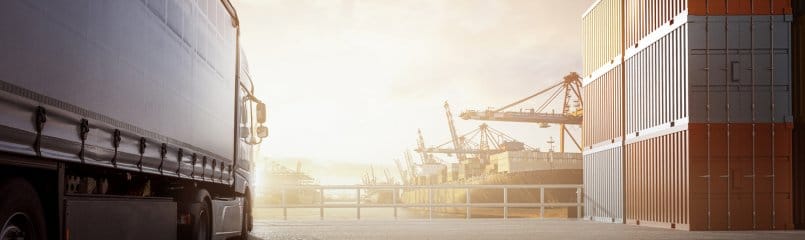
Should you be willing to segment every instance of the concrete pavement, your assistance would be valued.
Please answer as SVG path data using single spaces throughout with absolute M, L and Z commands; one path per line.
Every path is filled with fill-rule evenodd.
M 256 239 L 302 240 L 381 239 L 405 240 L 412 239 L 468 239 L 489 240 L 502 239 L 657 239 L 661 240 L 684 239 L 767 239 L 771 240 L 794 239 L 805 239 L 805 231 L 744 231 L 722 232 L 692 232 L 617 224 L 595 222 L 579 220 L 492 219 L 476 219 L 470 220 L 456 219 L 440 220 L 368 220 L 280 221 L 256 221 L 253 233 Z

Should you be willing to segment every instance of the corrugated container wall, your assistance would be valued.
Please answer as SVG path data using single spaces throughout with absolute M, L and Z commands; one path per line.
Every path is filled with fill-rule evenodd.
M 670 24 L 668 22 L 688 8 L 688 0 L 667 0 L 657 1 L 635 0 L 626 0 L 625 3 L 626 12 L 625 17 L 625 44 L 627 48 L 633 48 L 640 47 L 639 42 L 656 29 L 665 24 Z
M 790 122 L 792 117 L 791 108 L 790 23 L 790 16 L 776 15 L 762 16 L 690 16 L 688 22 L 690 29 L 690 102 L 701 103 L 691 105 L 691 122 Z
M 792 229 L 791 188 L 791 129 L 783 124 L 759 123 L 713 123 L 707 124 L 693 123 L 689 125 L 690 133 L 691 230 L 741 230 L 764 229 Z
M 584 154 L 584 164 L 583 169 L 585 169 L 583 179 L 585 187 L 584 210 L 584 216 L 589 219 L 608 222 L 621 222 L 623 218 L 622 199 L 622 169 L 621 165 L 622 159 L 622 147 L 614 147 L 616 148 L 603 149 L 597 152 Z M 593 170 L 594 174 L 589 174 L 588 168 Z
M 622 0 L 600 0 L 600 2 L 588 11 L 582 19 L 583 23 L 584 48 L 583 71 L 582 76 L 588 76 L 605 64 L 617 61 L 617 57 L 621 52 L 621 24 L 620 24 Z
M 793 137 L 793 158 L 792 165 L 794 214 L 793 215 L 795 227 L 799 229 L 805 229 L 805 103 L 805 76 L 803 70 L 805 67 L 805 1 L 792 1 L 794 19 L 792 26 L 792 67 L 793 73 L 792 88 L 794 124 Z
M 601 0 L 587 11 L 583 18 L 584 53 L 583 68 L 584 83 L 583 94 L 586 103 L 582 131 L 582 144 L 585 149 L 583 159 L 584 170 L 585 218 L 611 222 L 623 220 L 622 179 L 621 165 L 622 161 L 621 136 L 623 128 L 622 110 L 623 96 L 623 84 L 621 60 L 622 51 L 621 22 L 623 1 L 619 0 Z
M 682 126 L 667 130 L 671 133 L 660 132 L 654 135 L 646 135 L 633 142 L 628 142 L 625 148 L 626 168 L 625 176 L 626 206 L 627 223 L 681 229 L 689 229 L 689 188 L 688 133 Z
M 626 106 L 627 112 L 626 131 L 628 137 L 641 130 L 660 127 L 669 127 L 678 123 L 688 117 L 688 76 L 687 72 L 688 56 L 688 33 L 687 24 L 678 24 L 673 26 L 666 26 L 667 29 L 662 29 L 667 33 L 656 41 L 641 47 L 639 52 L 634 53 L 633 55 L 627 54 L 626 67 Z
M 730 0 L 626 1 L 620 6 L 626 13 L 617 20 L 607 19 L 601 22 L 588 22 L 605 1 L 598 2 L 584 17 L 585 60 L 585 95 L 586 100 L 595 102 L 585 108 L 584 136 L 585 198 L 591 202 L 586 207 L 586 217 L 605 221 L 615 214 L 600 210 L 618 209 L 593 206 L 599 202 L 621 201 L 627 223 L 693 230 L 789 229 L 793 227 L 792 204 L 791 195 L 803 196 L 791 188 L 792 178 L 801 178 L 795 171 L 792 175 L 792 129 L 793 123 L 791 97 L 791 2 L 787 0 Z M 625 52 L 613 62 L 590 48 L 599 40 L 619 37 L 623 28 Z M 623 120 L 624 133 L 602 128 L 617 126 L 613 115 L 622 111 L 626 116 Z M 608 192 L 620 179 L 626 198 L 617 200 L 618 193 Z M 609 81 L 625 81 L 624 89 L 606 89 Z M 606 94 L 621 92 L 626 96 L 622 99 L 601 97 L 600 91 Z M 618 139 L 623 141 L 623 156 L 615 157 L 612 149 L 619 149 Z M 604 76 L 614 68 L 624 74 L 610 79 Z M 621 27 L 596 28 L 603 23 L 621 25 Z M 603 114 L 610 114 L 609 119 L 600 120 Z M 596 103 L 609 100 L 617 102 Z M 619 31 L 604 31 L 614 28 Z
M 583 148 L 590 148 L 594 145 L 604 144 L 608 144 L 616 142 L 622 131 L 622 112 L 621 108 L 622 90 L 623 90 L 621 78 L 622 74 L 620 64 L 583 87 L 583 97 L 585 104 L 582 133 Z
M 790 16 L 787 7 L 788 1 L 727 1 L 705 1 L 706 5 L 691 5 L 691 14 L 688 18 L 690 40 L 690 88 L 691 176 L 691 189 L 692 215 L 691 230 L 703 230 L 791 229 L 793 225 L 791 199 L 791 129 L 792 115 L 791 111 Z

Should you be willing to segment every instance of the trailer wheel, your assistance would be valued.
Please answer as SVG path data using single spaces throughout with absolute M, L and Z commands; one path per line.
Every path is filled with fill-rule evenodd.
M 25 239 L 42 240 L 47 239 L 46 232 L 45 220 L 42 207 L 37 193 L 33 187 L 25 180 L 18 178 L 13 178 L 0 182 L 0 193 L 3 197 L 0 200 L 0 231 L 0 239 Z

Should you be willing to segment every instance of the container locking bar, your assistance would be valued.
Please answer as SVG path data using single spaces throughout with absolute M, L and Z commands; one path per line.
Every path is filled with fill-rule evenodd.
M 111 160 L 111 162 L 115 167 L 116 165 L 116 163 L 118 154 L 118 150 L 121 139 L 121 133 L 119 129 L 115 129 L 113 133 L 112 139 L 112 143 L 114 150 L 114 154 Z
M 194 179 L 195 178 L 194 173 L 195 175 L 195 168 L 197 161 L 197 154 L 195 153 L 194 152 L 191 156 L 191 170 L 190 177 Z
M 142 137 L 139 140 L 139 145 L 138 143 L 139 149 L 140 157 L 138 161 L 137 166 L 140 171 L 142 171 L 142 165 L 145 151 L 147 147 L 147 143 L 146 138 Z
M 87 119 L 83 118 L 82 118 L 80 122 L 79 131 L 79 135 L 81 142 L 81 147 L 79 152 L 78 155 L 82 162 L 84 162 L 85 158 L 84 159 L 85 151 L 85 143 L 89 129 L 89 124 Z
M 180 148 L 177 153 L 177 164 L 176 173 L 178 177 L 180 174 L 181 168 L 181 164 L 183 156 L 183 150 L 184 149 Z
M 160 149 L 160 158 L 161 158 L 159 167 L 158 168 L 158 169 L 162 175 L 163 172 L 163 168 L 166 157 L 167 151 L 167 144 L 163 143 L 162 142 Z
M 38 106 L 35 113 L 35 123 L 36 137 L 33 146 L 35 152 L 38 157 L 41 157 L 41 141 L 42 131 L 44 127 L 45 122 L 47 121 L 46 110 L 43 106 Z

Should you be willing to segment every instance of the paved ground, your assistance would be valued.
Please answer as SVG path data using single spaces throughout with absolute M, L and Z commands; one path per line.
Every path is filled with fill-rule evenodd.
M 805 239 L 805 231 L 752 231 L 730 232 L 692 232 L 625 225 L 571 220 L 535 220 L 531 219 L 509 220 L 486 220 L 482 219 L 464 220 L 443 220 L 371 220 L 279 221 L 257 221 L 253 233 L 256 239 L 300 240 L 379 239 L 468 239 L 624 239 L 767 239 L 771 240 L 782 239 Z

